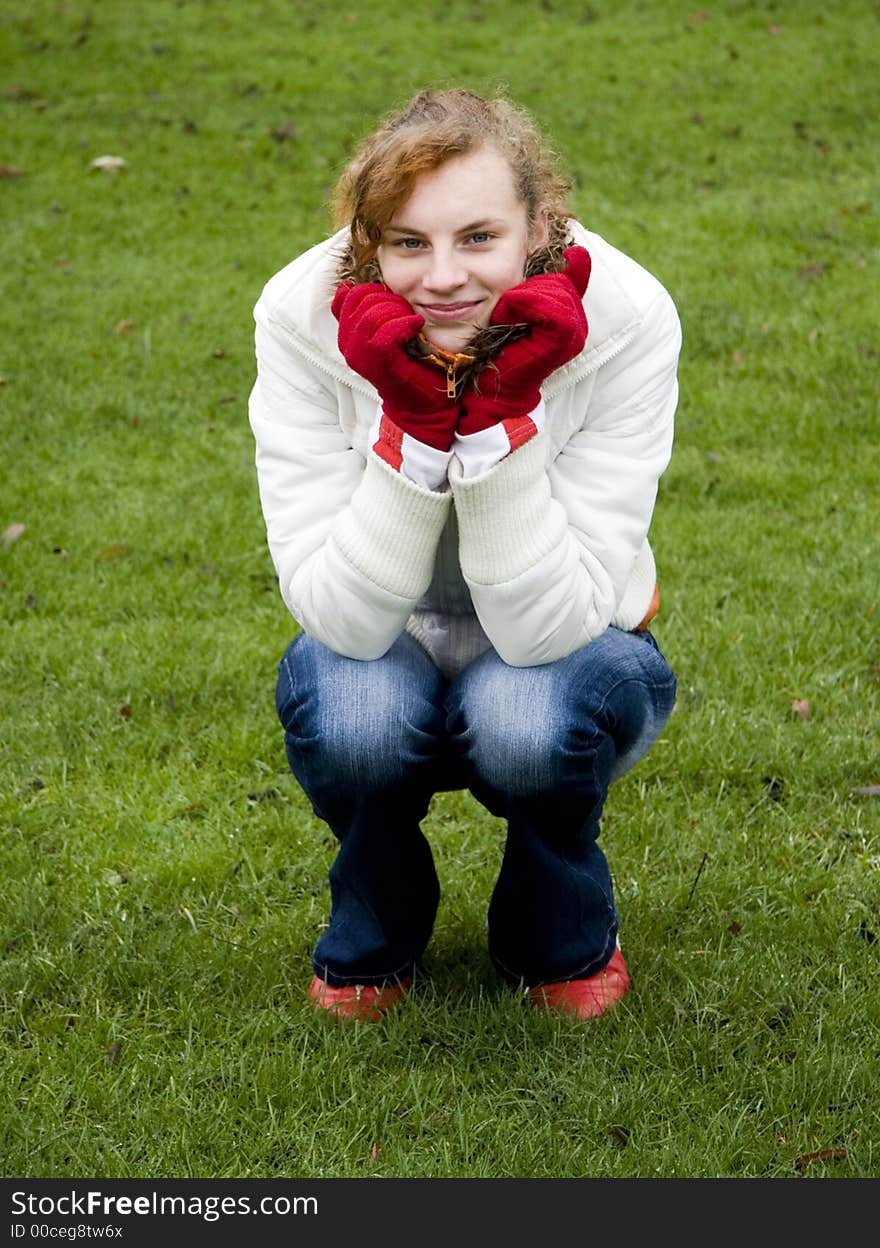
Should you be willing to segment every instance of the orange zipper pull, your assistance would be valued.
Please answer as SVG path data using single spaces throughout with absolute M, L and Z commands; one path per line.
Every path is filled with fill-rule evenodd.
M 456 361 L 453 360 L 447 363 L 446 372 L 446 390 L 448 398 L 453 399 L 456 397 Z
M 448 398 L 455 399 L 457 392 L 457 373 L 458 369 L 473 363 L 475 357 L 467 353 L 450 353 L 430 343 L 422 333 L 419 337 L 425 347 L 429 348 L 428 352 L 423 359 L 446 372 L 446 393 Z

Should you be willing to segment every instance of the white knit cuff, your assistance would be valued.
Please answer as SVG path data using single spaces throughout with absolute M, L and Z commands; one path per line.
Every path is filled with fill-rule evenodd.
M 459 555 L 462 571 L 467 581 L 485 585 L 499 584 L 513 579 L 536 564 L 565 539 L 568 521 L 561 504 L 552 497 L 546 469 L 546 449 L 544 435 L 538 435 L 510 454 L 494 468 L 480 477 L 465 479 L 460 461 L 454 458 L 450 467 L 450 479 L 459 528 Z
M 337 520 L 332 535 L 342 555 L 367 579 L 401 598 L 415 601 L 423 595 L 431 581 L 437 546 L 451 506 L 451 494 L 431 491 L 412 482 L 371 451 L 368 457 L 363 477 L 348 506 Z

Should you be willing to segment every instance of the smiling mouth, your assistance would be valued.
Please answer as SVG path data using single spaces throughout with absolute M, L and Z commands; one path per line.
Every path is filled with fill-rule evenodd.
M 461 321 L 471 319 L 474 313 L 479 306 L 480 301 L 473 301 L 445 304 L 422 304 L 421 309 L 427 318 L 435 322 L 442 321 Z

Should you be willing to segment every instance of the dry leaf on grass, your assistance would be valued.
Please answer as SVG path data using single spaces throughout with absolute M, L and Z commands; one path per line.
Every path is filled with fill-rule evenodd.
M 796 1169 L 802 1170 L 816 1162 L 834 1161 L 845 1160 L 847 1156 L 847 1150 L 843 1148 L 825 1148 L 820 1150 L 799 1156 L 794 1163 Z
M 95 158 L 88 167 L 92 170 L 106 172 L 119 172 L 127 167 L 127 161 L 122 157 L 110 155 L 105 155 Z
M 26 530 L 26 525 L 19 523 L 13 523 L 6 528 L 0 536 L 0 540 L 4 549 L 9 547 L 15 542 L 20 539 Z
M 95 558 L 95 562 L 105 562 L 119 559 L 126 556 L 130 551 L 130 546 L 122 544 L 118 544 L 107 547 L 96 554 Z

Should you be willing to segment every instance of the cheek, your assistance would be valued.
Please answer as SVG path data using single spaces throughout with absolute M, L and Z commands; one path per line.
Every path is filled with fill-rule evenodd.
M 524 272 L 527 259 L 525 251 L 506 256 L 503 263 L 496 265 L 488 280 L 487 284 L 495 296 L 496 301 L 508 290 L 522 282 L 524 278 Z
M 413 266 L 402 261 L 391 252 L 386 252 L 380 247 L 376 257 L 380 269 L 383 281 L 393 293 L 404 293 L 413 283 Z
M 502 255 L 497 255 L 496 276 L 495 287 L 500 295 L 523 280 L 529 252 L 526 238 L 519 238 L 515 240 L 511 237 L 509 244 Z

